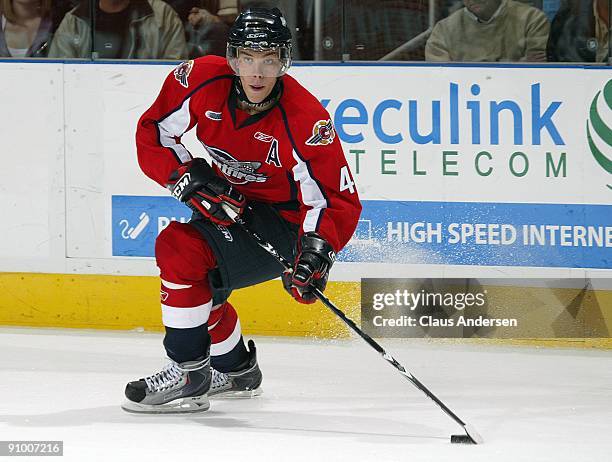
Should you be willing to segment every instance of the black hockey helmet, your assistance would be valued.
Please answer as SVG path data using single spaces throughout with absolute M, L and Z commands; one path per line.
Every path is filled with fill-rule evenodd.
M 237 75 L 241 75 L 241 67 L 239 61 L 239 49 L 250 49 L 257 52 L 266 51 L 277 51 L 278 59 L 276 77 L 283 75 L 289 68 L 291 64 L 291 44 L 292 36 L 285 19 L 278 8 L 249 8 L 240 14 L 236 19 L 230 30 L 227 47 L 227 58 L 230 65 Z

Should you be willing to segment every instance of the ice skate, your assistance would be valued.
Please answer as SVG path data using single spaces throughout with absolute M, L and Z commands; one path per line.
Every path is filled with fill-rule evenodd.
M 249 358 L 247 366 L 243 369 L 238 371 L 223 373 L 211 368 L 212 372 L 212 383 L 208 396 L 215 398 L 251 398 L 260 395 L 262 392 L 261 386 L 262 380 L 262 374 L 258 365 L 256 357 L 256 349 L 253 341 L 249 340 L 248 344 L 249 354 Z
M 161 371 L 142 379 L 128 383 L 125 392 L 127 400 L 122 406 L 125 411 L 135 413 L 159 414 L 164 413 L 185 413 L 202 412 L 208 410 L 210 405 L 207 393 L 210 387 L 211 379 L 210 358 L 180 363 L 172 362 L 164 367 Z

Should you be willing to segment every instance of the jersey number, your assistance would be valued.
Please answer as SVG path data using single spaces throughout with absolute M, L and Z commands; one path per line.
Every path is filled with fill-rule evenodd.
M 340 171 L 340 193 L 348 189 L 352 195 L 355 191 L 354 183 L 352 180 L 347 166 L 343 166 Z

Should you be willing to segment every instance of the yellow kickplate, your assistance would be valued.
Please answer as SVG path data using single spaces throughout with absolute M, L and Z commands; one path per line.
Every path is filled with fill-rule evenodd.
M 0 289 L 3 295 L 0 299 L 0 325 L 17 326 L 108 329 L 162 331 L 159 291 L 159 281 L 158 277 L 21 273 L 0 273 Z M 230 299 L 239 314 L 243 332 L 252 335 L 295 336 L 326 338 L 347 338 L 350 334 L 348 328 L 335 315 L 319 302 L 312 305 L 301 305 L 294 301 L 283 289 L 280 281 L 276 280 L 235 291 Z M 447 340 L 467 343 L 567 347 L 612 348 L 612 339 L 561 338 L 557 339 L 483 339 Z M 330 282 L 325 293 L 336 305 L 358 324 L 360 323 L 360 282 Z M 612 292 L 601 293 L 607 301 L 612 298 Z
M 142 329 L 150 331 L 162 331 L 159 295 L 159 279 L 155 277 L 21 273 L 0 273 L 0 289 L 4 295 L 0 299 L 0 325 L 110 329 Z M 299 305 L 283 289 L 279 280 L 235 291 L 230 299 L 239 314 L 244 333 L 256 335 L 313 336 L 326 338 L 347 337 L 348 331 L 340 320 L 319 302 L 313 305 Z M 359 322 L 359 282 L 330 282 L 326 293 L 348 315 Z

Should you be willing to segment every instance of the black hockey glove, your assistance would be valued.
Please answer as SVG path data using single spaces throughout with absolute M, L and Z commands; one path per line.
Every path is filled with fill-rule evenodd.
M 225 180 L 217 176 L 205 160 L 201 158 L 196 158 L 181 165 L 170 175 L 167 185 L 173 196 L 190 207 L 194 211 L 201 214 L 214 223 L 227 226 L 233 223 L 243 212 L 246 205 L 246 201 L 243 195 Z
M 301 237 L 294 266 L 293 271 L 285 271 L 282 276 L 283 286 L 298 302 L 308 304 L 314 303 L 317 299 L 310 289 L 311 287 L 315 287 L 321 291 L 325 290 L 329 272 L 335 260 L 335 254 L 330 244 L 324 239 L 314 232 L 308 232 Z

